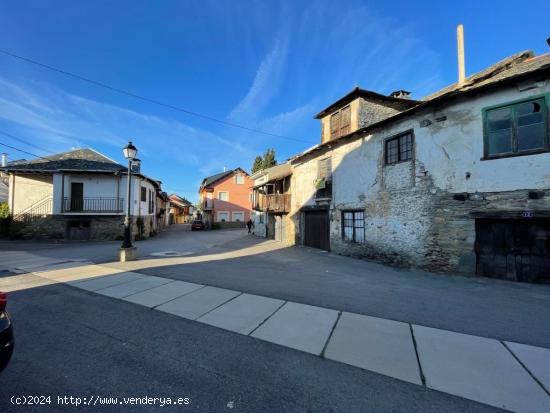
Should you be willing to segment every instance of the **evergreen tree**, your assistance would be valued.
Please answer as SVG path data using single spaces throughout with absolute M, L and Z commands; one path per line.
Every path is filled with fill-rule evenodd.
M 254 161 L 251 171 L 252 174 L 261 170 L 277 165 L 275 150 L 273 148 L 267 149 L 263 156 L 257 156 Z
M 262 168 L 263 170 L 263 160 L 261 156 L 257 156 L 254 161 L 251 171 L 252 174 L 261 170 Z
M 273 148 L 271 149 L 267 149 L 263 157 L 262 165 L 264 169 L 277 165 L 275 150 Z

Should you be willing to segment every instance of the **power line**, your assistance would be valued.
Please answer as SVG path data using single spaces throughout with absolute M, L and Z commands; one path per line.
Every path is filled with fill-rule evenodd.
M 225 125 L 256 133 L 289 140 L 305 143 L 312 143 L 308 141 L 269 132 L 226 121 L 183 108 L 159 101 L 155 99 L 143 96 L 127 90 L 116 87 L 55 67 L 8 51 L 0 48 L 0 53 L 26 62 L 85 82 L 128 96 L 150 103 L 177 111 L 190 115 L 215 122 Z
M 0 130 L 0 134 L 2 134 L 8 137 L 18 141 L 27 145 L 35 148 L 50 154 L 54 154 L 55 153 L 51 151 L 34 144 L 26 141 L 18 137 L 4 131 Z
M 0 142 L 0 145 L 17 151 L 23 153 L 33 156 L 37 158 L 48 160 L 46 158 L 21 149 L 4 143 Z

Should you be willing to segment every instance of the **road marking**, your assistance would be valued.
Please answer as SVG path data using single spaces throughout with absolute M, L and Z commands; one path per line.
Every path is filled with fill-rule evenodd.
M 96 293 L 108 296 L 114 298 L 121 298 L 159 286 L 174 281 L 166 278 L 152 276 L 148 276 L 142 278 L 98 290 L 95 291 Z
M 177 298 L 192 292 L 200 288 L 204 287 L 203 285 L 191 283 L 183 281 L 173 281 L 168 283 L 125 297 L 124 300 L 145 306 L 151 308 L 164 304 Z

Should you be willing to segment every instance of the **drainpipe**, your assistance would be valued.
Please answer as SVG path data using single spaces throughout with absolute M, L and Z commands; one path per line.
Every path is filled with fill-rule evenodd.
M 458 83 L 460 86 L 464 84 L 466 76 L 465 73 L 465 64 L 464 41 L 464 29 L 462 24 L 457 25 L 457 37 L 458 71 Z

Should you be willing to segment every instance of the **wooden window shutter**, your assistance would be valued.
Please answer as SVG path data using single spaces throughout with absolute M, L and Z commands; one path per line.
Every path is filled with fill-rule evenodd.
M 339 137 L 340 129 L 341 115 L 340 111 L 338 111 L 331 115 L 330 122 L 331 135 L 331 139 Z
M 341 110 L 340 119 L 340 136 L 343 136 L 349 134 L 351 129 L 351 110 L 349 105 L 347 106 Z

